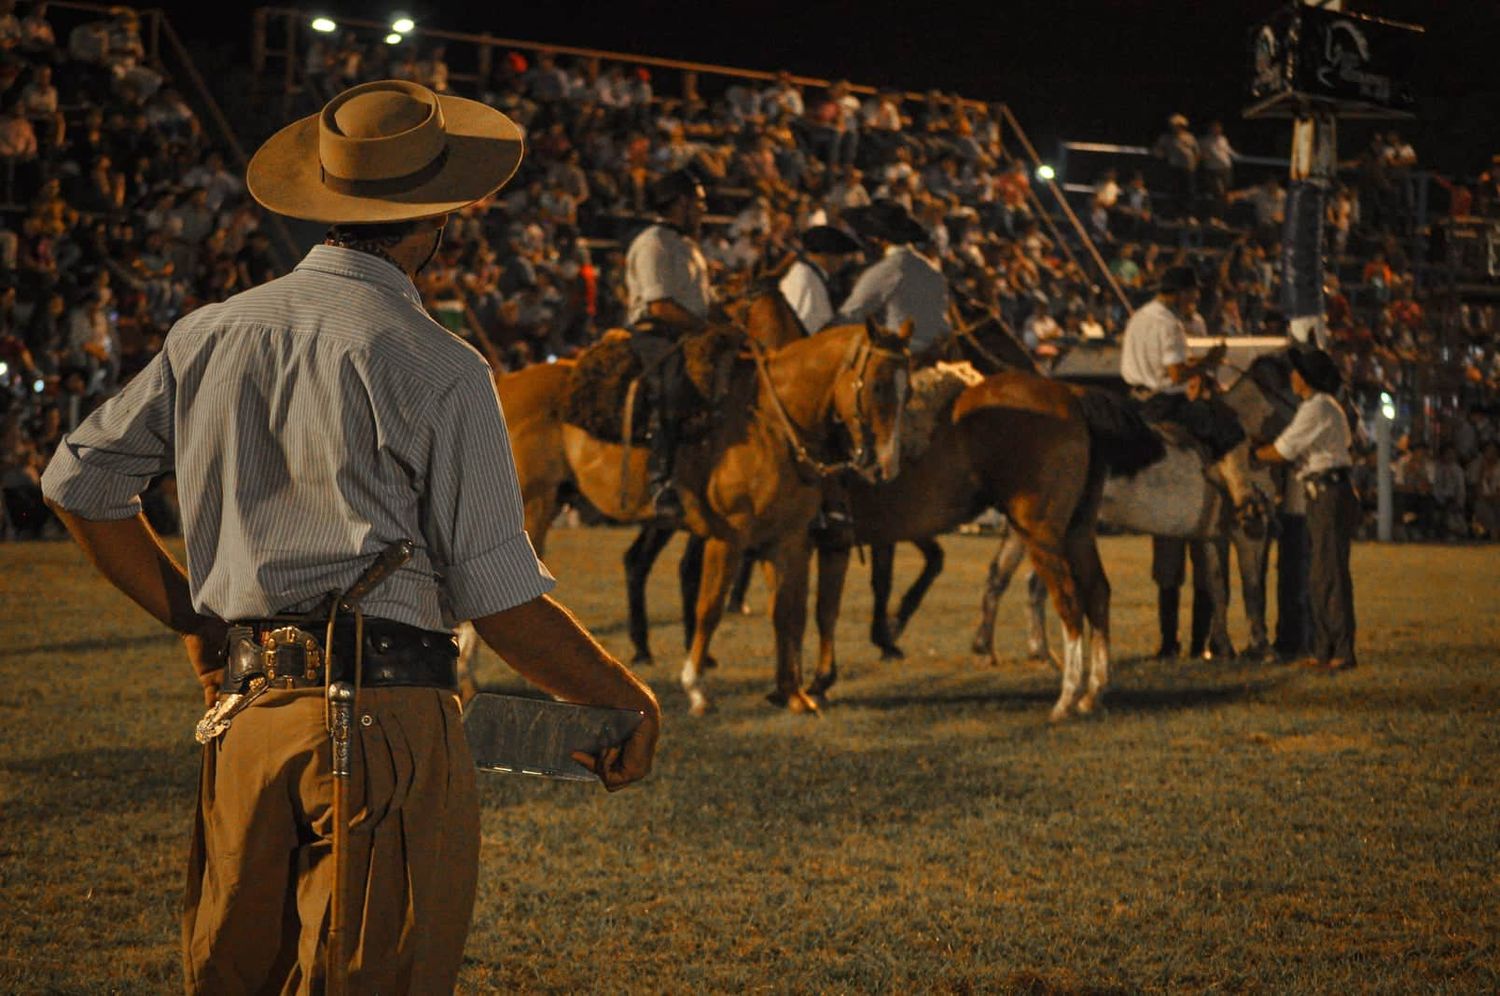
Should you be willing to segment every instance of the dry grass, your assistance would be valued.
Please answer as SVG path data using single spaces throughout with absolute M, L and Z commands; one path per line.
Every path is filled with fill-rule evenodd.
M 869 617 L 862 570 L 853 571 L 836 704 L 822 720 L 791 718 L 762 703 L 772 673 L 765 619 L 729 619 L 718 643 L 717 715 L 688 719 L 671 660 L 648 673 L 671 713 L 656 774 L 645 787 L 615 796 L 576 785 L 485 775 L 482 885 L 462 983 L 467 991 L 894 991 L 1067 993 L 1121 991 L 1493 991 L 1500 986 L 1500 737 L 1495 608 L 1500 557 L 1492 548 L 1356 547 L 1361 669 L 1331 678 L 1260 665 L 1143 662 L 1156 637 L 1145 541 L 1110 539 L 1104 553 L 1115 586 L 1117 670 L 1106 716 L 1053 729 L 1045 721 L 1056 678 L 1025 661 L 1018 603 L 1002 608 L 1001 652 L 1018 656 L 996 670 L 972 667 L 966 649 L 990 542 L 953 537 L 948 570 L 906 638 L 907 662 L 881 666 L 862 641 Z M 0 813 L 0 987 L 6 991 L 155 992 L 176 988 L 175 911 L 195 778 L 195 690 L 168 637 L 99 581 L 68 544 L 0 545 L 4 648 L 0 653 Z M 630 538 L 620 530 L 554 533 L 552 561 L 565 599 L 619 652 L 626 650 L 616 558 Z M 652 585 L 658 653 L 678 644 L 666 569 Z M 480 676 L 497 687 L 514 680 L 491 657 Z M 169 677 L 162 689 L 130 681 L 140 673 Z

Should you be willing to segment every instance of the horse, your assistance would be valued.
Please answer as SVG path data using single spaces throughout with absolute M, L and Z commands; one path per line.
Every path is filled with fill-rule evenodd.
M 1131 475 L 1162 458 L 1162 440 L 1123 399 L 1104 392 L 1020 372 L 1003 372 L 967 389 L 954 404 L 953 416 L 978 485 L 979 500 L 1004 512 L 1051 594 L 1065 631 L 1061 691 L 1048 717 L 1054 722 L 1090 713 L 1100 704 L 1108 680 L 1110 587 L 1098 553 L 1095 529 L 1105 484 L 1111 475 Z M 1087 688 L 1083 687 L 1085 624 L 1093 630 Z
M 694 608 L 694 636 L 679 679 L 695 716 L 711 708 L 703 680 L 710 639 L 719 620 L 730 573 L 746 549 L 764 549 L 772 569 L 777 662 L 776 689 L 769 698 L 795 712 L 817 712 L 817 703 L 802 687 L 801 642 L 805 626 L 811 544 L 808 528 L 820 504 L 823 477 L 849 470 L 873 479 L 896 476 L 899 468 L 899 418 L 910 373 L 910 325 L 892 333 L 868 323 L 834 327 L 771 351 L 753 342 L 754 374 L 737 377 L 717 408 L 722 417 L 704 440 L 681 446 L 675 471 L 685 510 L 684 526 L 704 540 L 702 586 Z M 561 421 L 557 407 L 572 367 L 564 361 L 500 376 L 496 385 L 508 416 L 529 532 L 541 551 L 563 484 L 572 483 L 605 517 L 624 522 L 650 519 L 650 502 L 645 486 L 645 451 L 601 440 Z M 830 451 L 839 430 L 850 439 L 848 460 L 827 463 L 817 456 Z
M 1222 539 L 1233 540 L 1240 555 L 1240 574 L 1247 610 L 1257 642 L 1265 642 L 1265 560 L 1270 538 L 1262 531 L 1247 529 L 1245 520 L 1235 512 L 1221 476 L 1204 473 L 1203 461 L 1193 446 L 1167 440 L 1164 459 L 1132 477 L 1110 479 L 1102 492 L 1098 516 L 1101 524 L 1158 536 L 1210 541 L 1215 595 L 1209 630 L 1209 642 L 1228 646 L 1227 585 L 1218 558 Z M 1260 356 L 1223 395 L 1223 400 L 1237 416 L 1248 438 L 1223 459 L 1246 457 L 1253 440 L 1273 438 L 1294 414 L 1296 401 L 1290 391 L 1285 353 Z M 991 562 L 972 648 L 978 660 L 996 663 L 993 641 L 997 605 L 1024 557 L 1027 545 L 1012 530 L 1003 538 Z M 1029 583 L 1028 642 L 1031 655 L 1045 659 L 1049 656 L 1045 626 L 1045 589 L 1035 572 Z M 1247 477 L 1255 492 L 1250 504 L 1264 512 L 1276 490 L 1267 470 L 1252 469 Z

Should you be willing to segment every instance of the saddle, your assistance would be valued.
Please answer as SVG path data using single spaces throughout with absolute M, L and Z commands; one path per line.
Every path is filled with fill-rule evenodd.
M 625 407 L 631 396 L 631 384 L 641 378 L 646 369 L 640 351 L 633 345 L 630 331 L 613 329 L 578 356 L 559 408 L 564 422 L 582 429 L 602 442 L 624 443 Z M 717 423 L 720 412 L 715 402 L 727 393 L 744 339 L 743 332 L 732 326 L 711 326 L 702 332 L 684 336 L 674 347 L 681 350 L 688 384 L 680 437 L 681 442 L 696 442 L 706 437 Z M 631 423 L 631 445 L 644 445 L 648 440 L 644 391 L 634 391 L 635 403 Z M 663 339 L 660 354 L 651 350 L 652 362 L 657 362 L 673 347 Z

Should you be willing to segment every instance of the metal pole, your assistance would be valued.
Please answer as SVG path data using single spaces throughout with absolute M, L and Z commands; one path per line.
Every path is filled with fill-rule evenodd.
M 1394 403 L 1388 394 L 1382 393 L 1376 419 L 1377 465 L 1377 537 L 1380 542 L 1390 542 L 1392 538 L 1393 506 L 1391 463 L 1391 426 L 1395 412 Z

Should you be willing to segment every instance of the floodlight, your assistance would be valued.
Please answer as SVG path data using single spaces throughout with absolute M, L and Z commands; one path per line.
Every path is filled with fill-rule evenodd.
M 1055 170 L 1050 164 L 1042 163 L 1037 167 L 1036 174 L 1037 178 L 1045 182 L 1051 182 L 1055 177 Z
M 9 368 L 8 363 L 0 362 L 0 377 L 5 377 L 9 372 Z
M 36 379 L 33 384 L 33 392 L 39 394 L 45 390 L 45 382 L 41 379 Z
M 337 23 L 333 20 L 327 17 L 320 17 L 313 18 L 310 26 L 313 31 L 321 33 L 330 33 L 337 30 Z
M 392 31 L 399 34 L 404 34 L 409 33 L 415 28 L 415 21 L 406 15 L 399 15 L 393 19 L 390 26 Z
M 403 40 L 403 35 L 393 32 L 386 36 L 384 40 L 387 45 L 399 45 Z
M 1383 417 L 1389 421 L 1393 421 L 1396 415 L 1396 411 L 1393 397 L 1387 392 L 1381 392 L 1380 399 L 1380 410 Z

